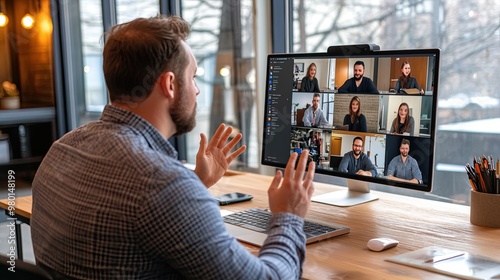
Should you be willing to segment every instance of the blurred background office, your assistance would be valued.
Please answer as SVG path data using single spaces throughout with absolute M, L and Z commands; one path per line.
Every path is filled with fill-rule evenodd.
M 328 46 L 376 42 L 383 49 L 421 48 L 438 48 L 442 49 L 438 111 L 437 119 L 436 168 L 433 193 L 429 194 L 412 194 L 454 203 L 468 204 L 470 187 L 463 166 L 475 156 L 486 154 L 500 155 L 500 80 L 497 76 L 500 72 L 500 2 L 495 0 L 361 0 L 357 1 L 323 0 L 310 1 L 300 0 L 175 0 L 0 0 L 0 82 L 7 81 L 16 85 L 18 101 L 11 102 L 5 90 L 1 102 L 6 104 L 0 112 L 0 178 L 3 182 L 8 170 L 15 170 L 28 187 L 38 165 L 51 143 L 65 133 L 98 117 L 108 99 L 102 71 L 102 57 L 103 35 L 112 25 L 129 21 L 137 17 L 149 17 L 158 13 L 180 15 L 193 25 L 189 42 L 196 56 L 199 67 L 196 79 L 202 93 L 198 97 L 197 127 L 190 134 L 170 140 L 178 147 L 180 159 L 194 163 L 199 141 L 199 132 L 211 134 L 222 121 L 230 124 L 243 133 L 247 151 L 234 163 L 233 169 L 270 174 L 274 170 L 260 165 L 260 159 L 266 61 L 267 53 L 300 52 L 325 52 Z M 20 24 L 28 14 L 33 18 L 31 27 Z

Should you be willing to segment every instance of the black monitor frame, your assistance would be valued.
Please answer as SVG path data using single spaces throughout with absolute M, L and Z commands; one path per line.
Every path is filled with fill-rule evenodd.
M 377 50 L 373 48 L 366 48 L 343 46 L 339 48 L 329 49 L 329 52 L 317 53 L 269 54 L 267 60 L 267 69 L 263 137 L 263 143 L 261 163 L 265 165 L 284 168 L 288 159 L 283 156 L 279 160 L 274 157 L 276 149 L 281 149 L 283 145 L 291 146 L 291 136 L 289 138 L 288 143 L 283 143 L 286 136 L 291 134 L 294 126 L 292 122 L 292 109 L 286 109 L 291 108 L 293 96 L 297 91 L 294 87 L 296 83 L 296 78 L 288 80 L 282 76 L 294 76 L 295 61 L 321 61 L 326 60 L 331 67 L 333 61 L 348 61 L 348 71 L 353 67 L 353 60 L 371 61 L 370 66 L 372 68 L 371 77 L 380 92 L 378 95 L 381 100 L 386 97 L 389 101 L 394 95 L 404 99 L 418 97 L 430 104 L 430 115 L 428 121 L 428 133 L 423 136 L 394 136 L 386 132 L 377 131 L 372 133 L 384 135 L 390 139 L 391 147 L 386 148 L 386 157 L 390 154 L 399 153 L 399 144 L 395 148 L 393 143 L 400 141 L 404 138 L 410 138 L 412 143 L 410 152 L 419 146 L 425 155 L 422 173 L 426 175 L 424 183 L 416 184 L 396 181 L 381 177 L 368 177 L 324 169 L 317 165 L 316 173 L 340 177 L 348 179 L 348 186 L 356 185 L 357 190 L 366 193 L 370 192 L 368 183 L 374 183 L 426 192 L 432 191 L 436 129 L 436 115 L 438 94 L 439 76 L 440 50 L 436 49 Z M 387 80 L 387 73 L 390 73 L 395 66 L 391 66 L 389 71 L 385 71 L 389 61 L 394 65 L 393 61 L 399 58 L 419 58 L 428 60 L 425 83 L 425 95 L 407 95 L 390 92 L 390 88 L 380 88 L 379 84 L 395 82 Z M 330 94 L 334 97 L 344 95 L 348 96 L 357 95 L 373 98 L 372 95 L 360 93 L 338 93 L 336 89 L 322 88 L 320 94 Z M 304 65 L 297 65 L 306 73 L 308 64 Z M 384 175 L 390 159 L 385 158 Z M 420 128 L 421 121 L 415 124 L 416 129 Z M 380 129 L 382 121 L 377 121 Z

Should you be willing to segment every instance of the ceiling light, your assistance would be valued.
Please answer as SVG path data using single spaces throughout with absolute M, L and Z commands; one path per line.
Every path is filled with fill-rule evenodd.
M 35 21 L 33 16 L 28 12 L 24 15 L 24 16 L 21 21 L 21 25 L 26 29 L 31 29 L 34 25 Z
M 3 27 L 7 25 L 9 20 L 7 16 L 8 15 L 6 15 L 2 12 L 0 12 L 0 27 Z

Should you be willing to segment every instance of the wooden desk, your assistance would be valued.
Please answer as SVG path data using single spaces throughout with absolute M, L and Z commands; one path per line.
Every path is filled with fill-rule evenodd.
M 352 230 L 349 234 L 307 245 L 307 253 L 303 271 L 303 278 L 309 279 L 456 279 L 452 277 L 385 261 L 383 259 L 396 255 L 434 245 L 452 249 L 462 250 L 500 260 L 500 228 L 486 228 L 472 225 L 469 220 L 470 207 L 385 193 L 376 192 L 380 198 L 376 201 L 345 208 L 316 203 L 312 203 L 307 217 L 349 226 Z M 214 195 L 237 191 L 250 194 L 255 198 L 251 201 L 221 207 L 232 212 L 254 207 L 268 208 L 267 189 L 271 181 L 272 177 L 253 174 L 225 177 L 209 190 Z M 368 240 L 376 237 L 389 237 L 401 241 L 397 247 L 381 252 L 370 252 L 366 246 Z M 315 195 L 343 188 L 315 182 Z M 245 245 L 254 253 L 258 252 L 258 248 Z
M 16 217 L 23 219 L 23 222 L 25 222 L 29 224 L 29 219 L 31 218 L 32 202 L 32 196 L 24 196 L 22 197 L 16 197 L 15 200 L 15 209 L 14 213 L 18 216 Z M 0 201 L 0 208 L 7 210 L 9 205 L 8 204 L 8 199 L 3 199 L 1 200 Z M 6 214 L 9 216 L 7 213 Z
M 32 204 L 32 196 L 25 196 L 21 197 L 15 197 L 15 206 L 14 215 L 11 216 L 9 209 L 8 211 L 9 205 L 9 199 L 4 199 L 0 200 L 0 208 L 5 209 L 5 214 L 9 217 L 16 218 L 15 224 L 16 236 L 15 235 L 16 241 L 16 247 L 17 257 L 19 260 L 23 260 L 22 237 L 21 227 L 21 223 L 27 223 L 29 226 L 31 216 Z
M 437 279 L 456 279 L 448 276 L 385 261 L 385 258 L 433 245 L 470 252 L 500 260 L 500 228 L 485 228 L 472 225 L 469 220 L 469 207 L 452 204 L 384 193 L 376 192 L 381 199 L 352 207 L 342 208 L 312 202 L 308 217 L 320 220 L 347 225 L 352 229 L 349 234 L 307 245 L 306 259 L 303 271 L 303 279 Z M 226 206 L 221 209 L 236 211 L 254 207 L 268 209 L 267 189 L 272 178 L 268 176 L 234 172 L 225 176 L 209 190 L 214 195 L 237 191 L 254 195 L 254 200 Z M 401 241 L 397 247 L 381 252 L 371 252 L 366 247 L 367 240 L 376 237 L 390 237 Z M 16 213 L 31 218 L 31 197 L 18 197 L 16 201 Z M 315 195 L 343 188 L 315 182 Z M 257 255 L 259 248 L 249 245 L 244 245 L 253 253 Z M 5 208 L 7 200 L 1 200 L 0 207 Z

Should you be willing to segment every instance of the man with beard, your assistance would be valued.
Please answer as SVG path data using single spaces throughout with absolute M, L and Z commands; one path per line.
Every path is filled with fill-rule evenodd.
M 387 178 L 393 180 L 414 183 L 422 183 L 422 174 L 420 170 L 417 162 L 414 158 L 409 155 L 410 145 L 410 141 L 407 139 L 402 139 L 400 146 L 400 154 L 392 159 L 388 166 Z
M 298 159 L 297 153 L 292 154 L 284 174 L 278 170 L 268 190 L 269 204 L 272 216 L 268 237 L 258 256 L 254 256 L 228 233 L 221 217 L 218 203 L 207 190 L 221 178 L 232 161 L 245 150 L 245 145 L 232 151 L 241 138 L 240 133 L 227 143 L 233 129 L 222 124 L 209 142 L 202 133 L 194 172 L 184 167 L 177 157 L 177 153 L 167 140 L 171 137 L 190 131 L 195 126 L 196 96 L 200 93 L 195 81 L 197 65 L 192 51 L 185 41 L 189 33 L 189 26 L 182 18 L 157 16 L 149 19 L 141 18 L 113 27 L 108 36 L 103 50 L 103 69 L 111 103 L 105 107 L 100 120 L 80 127 L 70 132 L 54 143 L 41 164 L 34 179 L 31 230 L 34 251 L 37 264 L 59 279 L 299 279 L 305 255 L 304 217 L 309 207 L 313 189 L 314 163 L 307 164 L 308 150 Z
M 368 77 L 364 77 L 365 66 L 363 61 L 356 61 L 354 65 L 354 77 L 347 80 L 345 82 L 338 90 L 339 93 L 374 93 L 378 94 L 379 93 L 377 89 L 374 85 L 372 80 Z
M 376 168 L 371 161 L 367 155 L 363 151 L 363 139 L 360 137 L 355 137 L 353 141 L 352 151 L 345 153 L 339 165 L 339 172 L 345 172 L 351 174 L 355 174 L 359 175 L 376 177 L 377 173 Z
M 302 120 L 305 127 L 306 126 L 311 126 L 315 127 L 324 126 L 328 126 L 329 124 L 324 115 L 322 111 L 319 107 L 320 99 L 320 94 L 316 92 L 313 96 L 312 102 L 312 106 L 311 106 L 305 110 L 304 115 Z

